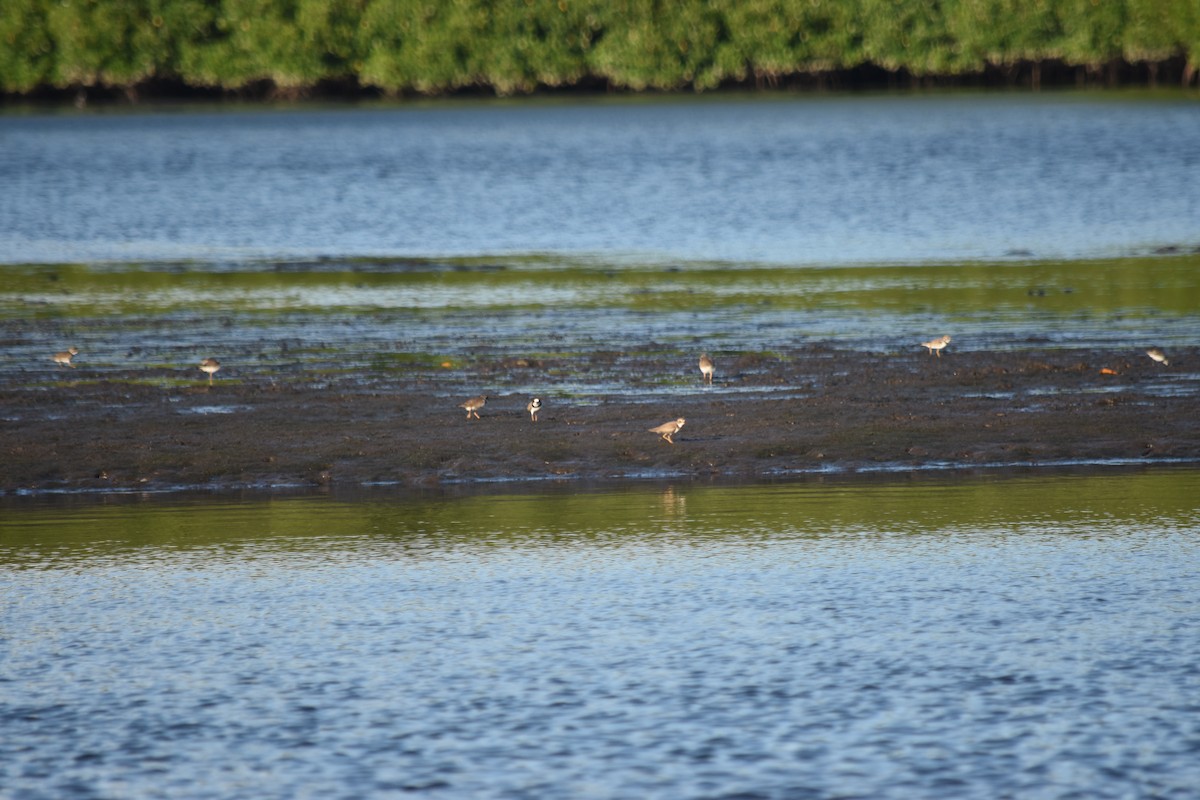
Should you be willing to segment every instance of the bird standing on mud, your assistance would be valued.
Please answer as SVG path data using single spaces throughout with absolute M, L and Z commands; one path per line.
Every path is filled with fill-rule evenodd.
M 685 425 L 685 418 L 679 418 L 650 429 L 649 432 L 660 434 L 663 439 L 669 443 L 674 444 L 672 437 Z
M 209 375 L 209 386 L 213 386 L 213 378 L 215 374 L 220 368 L 220 362 L 214 358 L 205 358 L 199 363 L 199 369 Z
M 481 419 L 477 411 L 484 406 L 488 398 L 488 395 L 480 395 L 461 403 L 458 407 L 465 409 L 467 413 L 466 418 L 470 420 L 473 414 L 476 419 Z
M 700 355 L 698 364 L 702 375 L 702 380 L 712 385 L 715 369 L 714 363 L 707 353 Z
M 531 421 L 536 423 L 538 420 L 537 415 L 542 406 L 542 400 L 538 397 L 533 397 L 527 405 L 527 410 L 531 417 Z
M 73 346 L 67 349 L 66 351 L 55 353 L 52 358 L 55 363 L 61 366 L 66 366 L 72 368 L 76 368 L 71 362 L 72 357 L 79 353 L 78 349 Z
M 951 342 L 951 335 L 943 335 L 934 339 L 921 343 L 921 345 L 929 349 L 930 354 L 936 354 L 940 359 L 940 352 Z
M 1164 351 L 1158 347 L 1151 347 L 1144 352 L 1154 361 L 1162 364 L 1165 366 L 1169 366 L 1169 361 Z

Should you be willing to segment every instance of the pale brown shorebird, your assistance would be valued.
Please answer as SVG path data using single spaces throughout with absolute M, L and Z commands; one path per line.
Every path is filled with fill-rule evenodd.
M 205 358 L 199 363 L 199 369 L 209 375 L 209 385 L 213 386 L 213 377 L 220 368 L 220 362 L 214 358 Z
M 921 346 L 928 348 L 931 355 L 936 354 L 940 359 L 940 352 L 951 342 L 951 335 L 943 335 L 934 339 L 921 343 Z
M 715 370 L 714 363 L 707 353 L 700 355 L 698 364 L 702 375 L 702 380 L 712 385 Z
M 531 421 L 536 423 L 538 420 L 537 415 L 542 406 L 542 401 L 539 397 L 535 397 L 530 400 L 526 407 L 531 417 Z
M 73 346 L 67 349 L 66 351 L 55 353 L 52 358 L 55 363 L 61 366 L 66 366 L 72 368 L 76 368 L 71 362 L 72 357 L 79 353 L 78 349 Z
M 1145 351 L 1147 356 L 1148 356 L 1154 361 L 1162 364 L 1165 366 L 1169 366 L 1169 361 L 1164 351 L 1158 347 L 1151 347 Z
M 488 395 L 480 395 L 461 403 L 458 407 L 465 409 L 467 413 L 466 418 L 470 420 L 473 414 L 476 419 L 481 419 L 477 411 L 484 406 L 488 398 Z
M 672 444 L 674 444 L 672 436 L 679 432 L 685 424 L 685 418 L 679 418 L 650 429 L 649 432 L 660 434 L 663 439 Z

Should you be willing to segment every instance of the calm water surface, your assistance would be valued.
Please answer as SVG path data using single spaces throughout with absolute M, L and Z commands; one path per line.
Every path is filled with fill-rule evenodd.
M 1200 104 L 1194 95 L 1140 93 L 812 98 L 758 97 L 673 100 L 441 104 L 371 109 L 25 115 L 0 115 L 0 263 L 182 260 L 213 264 L 259 259 L 484 256 L 539 253 L 622 262 L 633 260 L 712 260 L 800 265 L 1129 256 L 1164 246 L 1200 246 Z
M 7 502 L 0 511 L 0 784 L 9 798 L 172 797 L 854 797 L 1195 797 L 1200 767 L 1200 471 L 1178 470 L 945 481 L 841 482 L 730 488 L 682 486 L 586 492 L 459 496 L 302 497 L 236 501 Z

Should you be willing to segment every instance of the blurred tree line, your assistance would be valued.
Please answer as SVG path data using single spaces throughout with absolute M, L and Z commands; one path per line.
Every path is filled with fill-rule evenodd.
M 0 93 L 26 93 L 48 89 L 140 86 L 164 81 L 187 87 L 237 91 L 263 84 L 287 93 L 331 83 L 390 94 L 447 92 L 475 88 L 511 95 L 545 87 L 601 85 L 627 89 L 707 89 L 730 83 L 771 83 L 797 76 L 839 74 L 869 66 L 885 74 L 902 74 L 911 79 L 1020 72 L 1036 85 L 1043 67 L 1097 81 L 1119 66 L 1140 65 L 1152 81 L 1161 65 L 1186 85 L 1194 82 L 1200 54 L 1200 0 L 678 0 L 121 0 L 3 0 L 0 4 Z

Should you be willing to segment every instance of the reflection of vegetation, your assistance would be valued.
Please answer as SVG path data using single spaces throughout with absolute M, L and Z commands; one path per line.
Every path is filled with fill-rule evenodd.
M 1154 312 L 1190 315 L 1200 306 L 1200 254 L 1094 261 L 973 263 L 908 266 L 797 268 L 697 264 L 665 275 L 660 268 L 565 265 L 549 271 L 540 262 L 514 259 L 503 269 L 481 271 L 445 269 L 337 271 L 325 266 L 308 271 L 276 271 L 269 263 L 226 272 L 166 271 L 138 266 L 91 268 L 80 265 L 6 267 L 0 294 L 0 320 L 130 315 L 142 317 L 187 312 L 270 315 L 293 311 L 327 314 L 368 311 L 386 316 L 392 310 L 439 313 L 458 308 L 621 308 L 650 312 L 731 307 L 794 309 L 837 308 L 866 311 L 910 312 L 924 308 L 953 308 L 963 312 L 1012 308 L 1052 314 L 1140 314 Z M 388 353 L 379 367 L 442 361 L 436 354 Z M 254 324 L 252 315 L 238 324 Z
M 196 502 L 107 498 L 102 502 L 75 498 L 50 507 L 7 501 L 0 516 L 0 565 L 54 567 L 142 557 L 150 560 L 192 550 L 206 558 L 243 558 L 252 544 L 257 552 L 344 552 L 381 557 L 431 557 L 461 547 L 643 545 L 663 540 L 738 539 L 766 543 L 778 537 L 856 536 L 868 543 L 872 537 L 965 532 L 1017 536 L 1030 527 L 1045 530 L 1048 521 L 1064 535 L 1092 536 L 1119 535 L 1130 526 L 1200 526 L 1194 498 L 1200 495 L 1200 470 L 1179 470 L 979 479 L 851 480 L 731 487 L 680 486 L 599 492 L 548 490 L 540 493 L 445 496 L 435 493 L 410 495 L 392 493 L 350 501 L 313 496 L 238 502 L 211 498 Z
M 1024 63 L 1061 62 L 1094 74 L 1115 60 L 1160 62 L 1180 55 L 1194 65 L 1200 49 L 1200 13 L 1195 0 L 1049 0 L 942 0 L 938 4 L 920 0 L 731 0 L 673 3 L 656 0 L 539 0 L 526 2 L 394 0 L 89 0 L 8 0 L 0 5 L 0 91 L 27 91 L 42 86 L 133 86 L 152 79 L 177 78 L 190 85 L 236 89 L 267 80 L 284 89 L 312 86 L 322 81 L 351 81 L 389 91 L 439 92 L 482 85 L 503 94 L 580 82 L 590 76 L 626 88 L 714 87 L 727 80 L 772 80 L 778 76 L 854 68 L 866 63 L 919 76 L 957 74 Z

